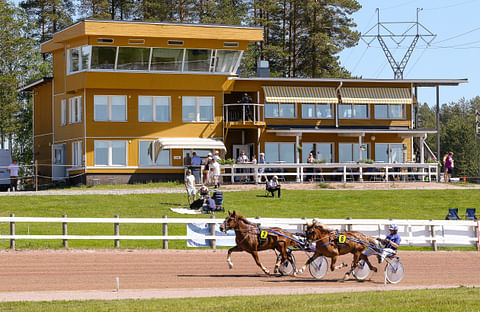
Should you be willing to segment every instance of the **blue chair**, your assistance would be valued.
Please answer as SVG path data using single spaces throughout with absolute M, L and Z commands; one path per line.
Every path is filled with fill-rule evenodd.
M 460 220 L 460 219 L 458 215 L 458 208 L 449 208 L 449 211 L 447 217 L 446 215 L 446 220 Z
M 467 207 L 466 212 L 465 218 L 468 220 L 470 220 L 477 221 L 476 210 L 475 208 L 468 208 Z

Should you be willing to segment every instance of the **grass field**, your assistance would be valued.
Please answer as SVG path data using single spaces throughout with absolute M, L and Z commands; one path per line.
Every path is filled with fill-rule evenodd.
M 458 207 L 462 213 L 467 207 L 476 207 L 479 211 L 480 190 L 380 190 L 358 191 L 349 190 L 341 191 L 326 190 L 316 191 L 305 191 L 283 190 L 281 199 L 266 198 L 263 191 L 224 192 L 224 205 L 227 210 L 234 210 L 248 217 L 273 217 L 286 218 L 290 217 L 311 219 L 315 217 L 324 218 L 385 219 L 444 219 L 449 207 Z M 186 207 L 186 194 L 136 194 L 134 195 L 78 195 L 50 196 L 5 196 L 0 202 L 0 216 L 8 216 L 12 213 L 20 217 L 60 217 L 64 215 L 71 217 L 112 217 L 117 215 L 121 217 L 160 218 L 165 215 L 171 218 L 209 218 L 209 215 L 181 215 L 170 211 L 168 207 Z M 61 224 L 28 224 L 16 223 L 16 234 L 61 234 Z M 88 234 L 113 235 L 113 226 L 93 224 L 69 224 L 69 234 Z M 161 225 L 133 225 L 121 224 L 121 234 L 153 235 L 161 233 Z M 17 248 L 61 248 L 61 241 L 23 241 L 17 241 Z M 87 248 L 112 248 L 112 241 L 71 241 L 68 246 Z M 160 248 L 161 241 L 121 241 L 121 248 Z M 185 225 L 169 225 L 169 235 L 185 234 Z M 170 248 L 185 248 L 185 241 L 170 241 Z M 0 224 L 0 233 L 9 234 L 9 224 Z M 0 248 L 8 248 L 9 241 L 1 241 Z M 217 213 L 216 218 L 223 219 L 227 213 Z
M 385 291 L 298 295 L 268 296 L 228 297 L 170 299 L 101 301 L 97 300 L 87 301 L 75 301 L 4 303 L 0 303 L 0 311 L 47 311 L 51 312 L 62 311 L 150 311 L 202 311 L 261 312 L 304 311 L 352 312 L 375 311 L 429 312 L 446 311 L 480 311 L 480 288 L 470 288 L 460 287 L 453 289 L 419 290 L 409 291 Z

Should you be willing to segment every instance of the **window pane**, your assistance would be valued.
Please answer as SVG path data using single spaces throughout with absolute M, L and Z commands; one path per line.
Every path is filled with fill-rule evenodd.
M 95 141 L 94 145 L 95 161 L 95 165 L 108 165 L 108 142 L 104 141 Z
M 170 121 L 170 98 L 168 97 L 154 97 L 155 107 L 155 121 Z
M 64 125 L 66 124 L 67 117 L 66 112 L 67 112 L 66 107 L 66 100 L 61 100 L 61 124 Z
M 233 72 L 234 68 L 238 59 L 240 55 L 240 51 L 222 50 L 217 50 L 217 56 L 215 72 Z
M 404 162 L 403 155 L 403 144 L 390 144 L 390 162 L 393 163 L 402 163 Z
M 115 63 L 116 53 L 117 47 L 105 47 L 93 46 L 92 49 L 91 65 L 91 69 L 114 69 Z
M 317 104 L 317 118 L 331 118 L 332 116 L 332 108 L 331 104 Z
M 151 151 L 152 153 L 151 147 L 152 149 L 152 141 L 139 141 L 139 165 L 142 166 L 150 166 L 153 164 L 152 160 Z
M 151 70 L 174 71 L 181 71 L 182 67 L 184 49 L 178 49 L 158 48 L 154 48 L 152 54 L 152 59 Z
M 278 117 L 290 118 L 295 117 L 295 105 L 293 104 L 280 104 L 280 116 Z
M 153 121 L 152 110 L 152 97 L 148 96 L 139 96 L 138 99 L 138 115 L 139 121 Z
M 359 148 L 360 148 L 359 144 L 353 144 L 353 157 L 354 161 L 358 162 L 361 159 L 365 159 L 369 158 L 369 144 L 362 144 L 365 148 L 366 149 L 361 151 L 361 156 L 359 155 L 360 151 Z
M 307 158 L 308 158 L 310 152 L 312 152 L 315 156 L 314 145 L 313 143 L 302 143 L 302 162 L 305 163 L 307 162 Z
M 353 161 L 352 148 L 352 144 L 350 143 L 340 143 L 339 146 L 339 162 L 348 162 Z
M 368 106 L 365 104 L 355 104 L 354 107 L 354 117 L 357 118 L 368 118 Z
M 185 121 L 197 121 L 196 112 L 196 98 L 194 97 L 187 97 L 187 96 L 182 98 L 182 120 Z
M 270 118 L 274 118 L 278 117 L 279 112 L 278 111 L 278 104 L 274 104 L 269 103 L 265 104 L 265 117 Z
M 376 143 L 375 146 L 375 161 L 378 161 L 387 163 L 389 162 L 388 151 L 388 144 L 378 143 Z
M 85 46 L 81 48 L 82 66 L 82 70 L 86 70 L 88 69 L 88 65 L 90 52 L 90 46 Z
M 339 110 L 339 117 L 342 118 L 352 118 L 352 106 L 348 104 L 340 104 L 338 108 Z
M 211 55 L 211 50 L 189 49 L 187 49 L 187 53 L 186 55 L 184 67 L 184 71 L 196 71 L 209 72 L 210 59 Z
M 276 162 L 280 160 L 279 158 L 278 149 L 278 143 L 265 143 L 265 158 L 267 162 Z
M 200 116 L 200 121 L 213 121 L 213 98 L 211 97 L 200 97 L 198 98 L 199 102 Z
M 316 146 L 316 156 L 314 155 L 315 158 L 319 160 L 324 160 L 325 158 L 327 162 L 332 162 L 333 155 L 332 150 L 332 144 L 330 143 L 317 143 Z
M 293 143 L 280 143 L 280 160 L 289 163 L 295 163 L 295 144 Z
M 386 119 L 388 118 L 388 114 L 387 109 L 388 111 L 388 105 L 382 105 L 376 104 L 375 106 L 374 104 L 375 119 Z
M 80 61 L 80 53 L 78 48 L 74 48 L 69 50 L 70 56 L 70 72 L 74 72 L 79 71 Z
M 315 114 L 315 104 L 302 104 L 302 118 L 314 118 Z
M 108 120 L 108 96 L 103 96 L 95 95 L 94 98 L 94 120 L 97 121 L 104 121 Z
M 390 118 L 395 119 L 400 119 L 404 118 L 403 111 L 403 105 L 392 104 L 391 106 L 390 104 Z
M 156 163 L 156 165 L 170 165 L 170 150 L 162 150 L 159 154 Z
M 111 141 L 112 149 L 112 165 L 126 165 L 126 142 L 124 141 Z
M 114 121 L 126 121 L 126 97 L 124 96 L 111 96 L 111 120 Z
M 119 49 L 117 69 L 124 70 L 148 70 L 149 57 L 150 53 L 150 48 L 140 48 L 124 47 L 120 47 Z

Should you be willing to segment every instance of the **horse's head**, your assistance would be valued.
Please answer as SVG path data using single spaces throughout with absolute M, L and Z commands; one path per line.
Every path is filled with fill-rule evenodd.
M 228 213 L 229 215 L 225 218 L 224 222 L 220 225 L 220 231 L 225 232 L 225 234 L 228 230 L 232 229 L 235 229 L 238 225 L 240 215 L 237 215 L 236 211 L 230 212 L 229 210 Z
M 312 242 L 318 240 L 322 238 L 322 234 L 331 232 L 331 230 L 323 224 L 316 222 L 312 222 L 314 223 L 307 223 L 307 227 L 305 232 L 306 240 Z

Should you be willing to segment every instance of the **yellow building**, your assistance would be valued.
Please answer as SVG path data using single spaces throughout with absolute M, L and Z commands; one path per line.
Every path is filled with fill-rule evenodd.
M 423 138 L 435 130 L 419 130 L 415 125 L 416 89 L 423 86 L 457 85 L 467 80 L 376 80 L 354 79 L 299 79 L 263 77 L 239 78 L 237 73 L 243 54 L 249 43 L 263 41 L 263 29 L 245 27 L 85 20 L 55 34 L 52 40 L 42 44 L 42 53 L 52 53 L 53 78 L 45 78 L 23 88 L 34 93 L 34 150 L 40 175 L 60 179 L 68 177 L 75 183 L 127 183 L 182 179 L 186 159 L 190 159 L 194 152 L 202 157 L 218 149 L 227 158 L 236 158 L 242 150 L 250 157 L 264 151 L 268 162 L 305 162 L 310 151 L 318 159 L 334 163 L 370 159 L 388 163 L 392 162 L 423 161 Z M 260 61 L 260 70 L 268 71 L 266 61 Z

